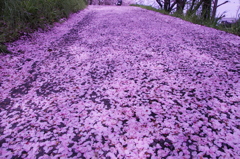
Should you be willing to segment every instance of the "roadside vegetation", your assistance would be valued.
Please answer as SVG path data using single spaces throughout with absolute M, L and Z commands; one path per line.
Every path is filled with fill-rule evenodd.
M 45 29 L 62 18 L 66 18 L 72 13 L 85 8 L 88 2 L 84 0 L 0 0 L 0 52 L 8 52 L 6 46 L 4 46 L 4 42 L 9 42 L 15 40 L 20 36 L 34 31 L 38 29 Z
M 239 19 L 234 23 L 222 22 L 221 20 L 224 16 L 225 15 L 221 15 L 218 17 L 215 16 L 216 13 L 216 10 L 215 11 L 212 9 L 210 11 L 207 15 L 205 15 L 206 11 L 202 11 L 202 9 L 201 5 L 197 5 L 196 3 L 195 8 L 194 10 L 194 6 L 190 7 L 186 12 L 187 13 L 183 13 L 183 9 L 181 10 L 177 10 L 177 6 L 176 8 L 169 9 L 163 8 L 157 9 L 150 6 L 140 5 L 136 4 L 132 4 L 131 6 L 135 6 L 150 10 L 154 11 L 167 15 L 169 15 L 180 18 L 187 21 L 191 22 L 195 24 L 203 25 L 209 27 L 210 27 L 221 30 L 240 36 L 240 19 Z M 213 10 L 215 13 L 211 13 L 213 12 Z

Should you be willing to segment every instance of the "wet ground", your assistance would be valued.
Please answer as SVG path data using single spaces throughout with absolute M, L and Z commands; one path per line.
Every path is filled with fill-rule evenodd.
M 0 55 L 0 158 L 40 158 L 44 159 L 53 158 L 110 158 L 128 159 L 193 158 L 240 158 L 240 37 L 220 31 L 191 23 L 172 17 L 134 7 L 124 6 L 89 6 L 88 8 L 73 15 L 66 21 L 55 25 L 52 29 L 46 32 L 41 31 L 28 35 L 23 36 L 20 40 L 7 44 L 14 55 Z

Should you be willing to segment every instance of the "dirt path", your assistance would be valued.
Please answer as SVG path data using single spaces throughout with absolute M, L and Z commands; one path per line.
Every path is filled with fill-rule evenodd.
M 58 24 L 48 32 L 38 32 L 10 44 L 8 48 L 16 54 L 0 56 L 0 158 L 63 158 L 113 158 L 137 159 L 150 158 L 154 159 L 167 158 L 238 158 L 240 153 L 240 38 L 224 32 L 186 22 L 179 19 L 134 7 L 123 6 L 119 7 L 112 6 L 105 7 L 91 6 L 85 10 L 71 16 L 71 18 L 62 24 Z

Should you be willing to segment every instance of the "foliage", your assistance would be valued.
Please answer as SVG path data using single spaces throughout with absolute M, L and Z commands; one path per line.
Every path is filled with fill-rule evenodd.
M 227 25 L 224 23 L 219 25 L 219 29 L 226 31 L 230 33 L 236 34 L 236 35 L 240 36 L 240 18 L 234 23 L 228 23 Z
M 39 28 L 45 29 L 47 25 L 52 24 L 60 19 L 64 17 L 68 17 L 70 13 L 75 12 L 86 7 L 86 1 L 82 0 L 0 0 L 0 43 L 11 41 L 16 39 L 25 32 L 31 32 Z
M 221 19 L 225 16 L 223 14 L 219 17 L 212 19 L 206 19 L 201 16 L 201 13 L 199 16 L 197 13 L 193 14 L 182 14 L 177 12 L 169 13 L 162 9 L 157 9 L 150 6 L 138 5 L 132 5 L 130 6 L 135 6 L 150 10 L 165 14 L 180 18 L 187 21 L 191 22 L 195 24 L 203 25 L 205 26 L 210 27 L 221 30 L 240 36 L 240 19 L 234 23 L 229 25 L 225 25 L 224 23 L 221 23 Z

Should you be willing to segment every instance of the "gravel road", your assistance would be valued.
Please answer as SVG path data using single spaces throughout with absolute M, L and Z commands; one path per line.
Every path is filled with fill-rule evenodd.
M 18 158 L 35 159 L 64 158 L 109 159 L 159 159 L 163 158 L 172 159 L 235 158 L 240 158 L 240 37 L 210 28 L 189 23 L 180 19 L 135 7 L 125 6 L 89 6 L 88 8 L 72 15 L 69 19 L 57 24 L 47 32 L 39 31 L 32 34 L 23 36 L 20 40 L 7 44 L 14 55 L 0 55 L 0 158 L 14 159 Z

